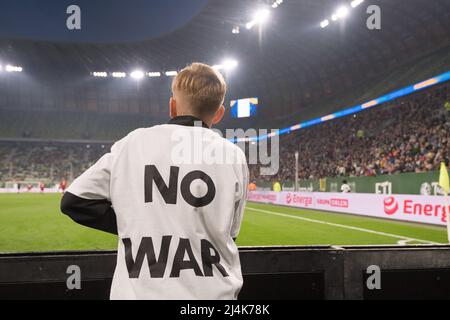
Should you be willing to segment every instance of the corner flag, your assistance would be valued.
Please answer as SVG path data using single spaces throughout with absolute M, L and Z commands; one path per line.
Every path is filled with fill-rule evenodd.
M 446 207 L 445 211 L 446 213 L 447 227 L 448 239 L 450 243 L 450 214 L 448 196 L 450 187 L 449 178 L 448 172 L 447 169 L 445 162 L 442 162 L 441 165 L 439 182 L 439 186 L 443 189 L 444 193 Z

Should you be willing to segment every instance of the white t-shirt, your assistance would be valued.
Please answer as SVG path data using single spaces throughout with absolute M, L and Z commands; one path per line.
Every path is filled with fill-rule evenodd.
M 341 192 L 344 193 L 350 193 L 351 191 L 351 187 L 347 184 L 343 184 L 341 187 Z
M 72 183 L 68 190 L 71 194 L 84 199 L 95 200 L 106 199 L 111 202 L 117 217 L 117 227 L 119 239 L 117 262 L 110 295 L 111 299 L 236 299 L 243 284 L 238 250 L 233 238 L 237 238 L 244 211 L 248 180 L 248 170 L 244 153 L 239 148 L 210 129 L 176 124 L 167 124 L 136 130 L 113 146 L 110 153 L 106 154 L 94 165 Z M 233 160 L 222 163 L 202 161 L 199 146 L 206 155 L 234 154 Z M 192 137 L 192 143 L 187 142 Z

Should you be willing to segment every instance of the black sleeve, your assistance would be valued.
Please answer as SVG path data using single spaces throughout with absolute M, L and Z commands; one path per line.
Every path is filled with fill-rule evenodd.
M 66 192 L 63 197 L 61 203 L 61 211 L 73 220 L 81 225 L 113 234 L 117 235 L 117 224 L 115 212 L 110 202 L 106 200 L 89 200 L 78 197 L 68 192 Z

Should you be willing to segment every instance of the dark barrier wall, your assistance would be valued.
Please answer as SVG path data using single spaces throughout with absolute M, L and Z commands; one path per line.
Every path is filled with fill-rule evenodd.
M 411 247 L 285 247 L 263 248 L 241 248 L 240 252 L 244 279 L 244 286 L 239 297 L 243 300 L 250 299 L 395 299 L 405 298 L 418 299 L 450 299 L 450 246 L 413 246 Z M 114 271 L 116 256 L 114 252 L 74 252 L 70 253 L 24 254 L 8 254 L 0 255 L 0 299 L 108 299 L 112 275 Z M 66 283 L 69 276 L 68 266 L 80 266 L 81 274 L 81 289 L 68 290 Z M 370 266 L 379 267 L 380 274 L 369 269 Z M 373 288 L 374 284 L 382 289 Z M 373 285 L 368 287 L 367 282 Z

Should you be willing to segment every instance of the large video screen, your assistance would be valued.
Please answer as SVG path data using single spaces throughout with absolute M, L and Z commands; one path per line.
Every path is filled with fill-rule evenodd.
M 234 100 L 231 101 L 231 114 L 233 118 L 248 118 L 256 115 L 257 111 L 258 102 L 258 98 L 254 97 L 253 98 L 249 98 Z

